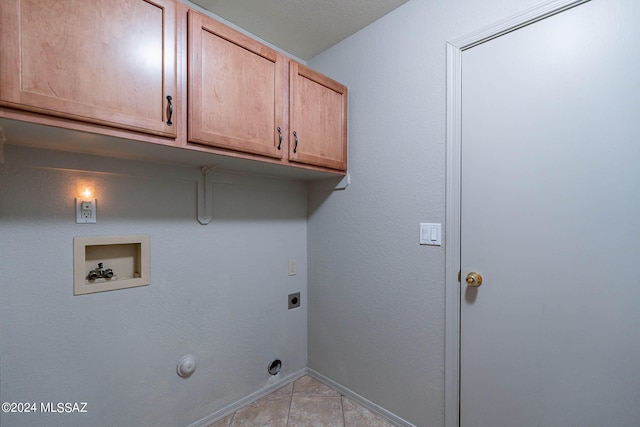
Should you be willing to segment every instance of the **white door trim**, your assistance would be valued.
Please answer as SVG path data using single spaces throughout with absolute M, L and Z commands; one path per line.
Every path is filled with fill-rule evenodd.
M 457 278 L 461 268 L 460 225 L 461 200 L 461 175 L 462 75 L 462 52 L 480 44 L 591 0 L 551 0 L 542 3 L 507 19 L 447 43 L 447 124 L 446 135 L 447 157 L 446 217 L 447 231 L 446 235 L 445 324 L 445 427 L 460 427 L 460 335 L 461 285 Z

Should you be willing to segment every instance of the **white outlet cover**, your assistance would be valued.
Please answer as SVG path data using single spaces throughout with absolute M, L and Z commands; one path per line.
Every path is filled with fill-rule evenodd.
M 97 203 L 95 198 L 83 200 L 77 198 L 75 199 L 76 209 L 76 221 L 78 224 L 91 223 L 97 223 Z

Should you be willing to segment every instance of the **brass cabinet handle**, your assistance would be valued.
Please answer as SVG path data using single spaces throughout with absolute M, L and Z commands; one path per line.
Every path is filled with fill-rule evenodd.
M 467 274 L 466 278 L 466 282 L 469 287 L 474 287 L 476 288 L 481 286 L 482 282 L 482 277 L 479 273 L 473 272 L 471 272 Z

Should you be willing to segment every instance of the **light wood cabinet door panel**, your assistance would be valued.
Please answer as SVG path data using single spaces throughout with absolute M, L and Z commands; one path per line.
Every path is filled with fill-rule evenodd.
M 290 128 L 289 161 L 302 163 L 344 171 L 347 167 L 347 87 L 295 61 L 290 61 Z
M 9 107 L 168 137 L 177 137 L 174 112 L 172 124 L 167 123 L 170 112 L 167 96 L 171 96 L 175 105 L 177 93 L 176 66 L 176 5 L 173 0 L 112 0 L 107 2 L 95 0 L 3 0 L 0 4 L 0 39 L 2 46 L 0 57 L 0 103 Z
M 286 130 L 283 99 L 286 71 L 284 56 L 246 36 L 200 13 L 189 11 L 189 33 L 188 37 L 189 55 L 189 113 L 188 142 L 277 158 L 282 158 L 284 148 L 278 130 L 283 134 Z

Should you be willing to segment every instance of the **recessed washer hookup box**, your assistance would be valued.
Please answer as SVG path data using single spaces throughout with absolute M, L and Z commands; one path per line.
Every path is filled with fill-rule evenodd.
M 130 235 L 128 236 L 102 236 L 74 237 L 74 295 L 78 295 L 150 285 L 149 235 Z

